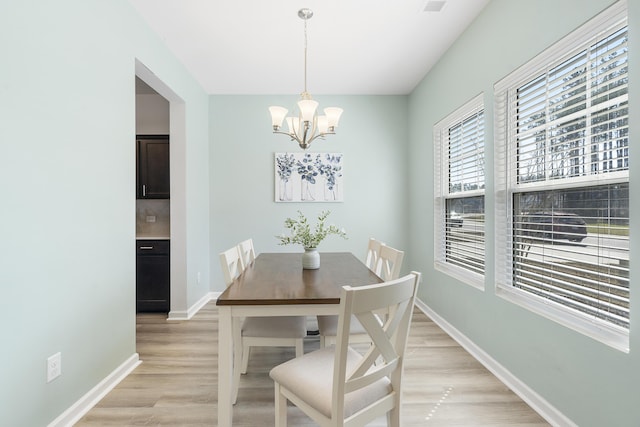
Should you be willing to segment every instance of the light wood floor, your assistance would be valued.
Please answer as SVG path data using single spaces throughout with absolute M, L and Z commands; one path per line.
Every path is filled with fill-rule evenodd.
M 138 315 L 137 328 L 137 350 L 143 363 L 93 408 L 76 426 L 81 427 L 104 426 L 217 426 L 217 340 L 218 322 L 215 302 L 210 302 L 189 321 L 168 322 L 164 315 L 144 314 Z M 550 425 L 496 378 L 420 311 L 416 309 L 412 324 L 405 365 L 403 419 L 405 426 L 545 426 Z M 268 375 L 270 368 L 294 356 L 293 349 L 254 349 L 250 359 L 248 373 L 242 377 L 238 400 L 234 408 L 234 426 L 274 426 L 273 384 Z M 289 408 L 289 426 L 311 426 L 316 425 L 293 406 Z M 306 353 L 319 347 L 318 338 L 312 337 L 305 342 Z M 386 425 L 384 419 L 371 425 Z

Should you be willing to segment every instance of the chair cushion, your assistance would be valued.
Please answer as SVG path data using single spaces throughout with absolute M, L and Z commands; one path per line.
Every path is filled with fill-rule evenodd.
M 246 318 L 242 326 L 242 336 L 251 337 L 291 338 L 304 338 L 306 335 L 306 316 L 283 316 L 281 317 L 250 317 Z
M 327 417 L 331 418 L 333 367 L 335 359 L 335 346 L 325 348 L 311 352 L 277 366 L 270 371 L 271 378 L 296 395 Z M 365 407 L 390 393 L 392 389 L 390 382 L 386 377 L 364 388 L 345 395 L 345 409 L 344 417 L 348 417 Z M 358 352 L 349 347 L 347 358 L 347 373 L 363 358 Z
M 339 316 L 317 316 L 318 324 L 320 335 L 327 336 L 337 336 L 337 331 Z M 355 316 L 352 316 L 350 327 L 350 334 L 365 334 L 366 330 L 365 329 Z

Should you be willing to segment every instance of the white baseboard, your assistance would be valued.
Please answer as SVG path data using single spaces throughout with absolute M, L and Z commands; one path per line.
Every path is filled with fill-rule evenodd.
M 192 318 L 200 309 L 210 301 L 217 299 L 221 292 L 210 292 L 205 295 L 186 311 L 181 311 L 173 310 L 169 312 L 167 320 L 173 321 L 178 320 L 188 320 Z
M 69 427 L 76 423 L 110 391 L 121 381 L 127 376 L 141 363 L 138 353 L 135 353 L 91 390 L 74 404 L 49 424 L 48 427 Z M 210 301 L 217 299 L 221 292 L 209 292 L 186 311 L 173 311 L 169 313 L 168 320 L 189 320 L 205 305 Z
M 48 427 L 68 427 L 72 426 L 77 422 L 91 409 L 110 391 L 127 376 L 141 363 L 138 353 L 135 353 L 74 404 L 49 424 Z
M 463 334 L 435 312 L 421 300 L 416 299 L 416 306 L 435 323 L 449 335 L 477 360 L 482 364 L 500 380 L 537 412 L 541 416 L 553 426 L 572 427 L 578 426 L 523 382 L 515 376 L 507 369 L 499 363 Z

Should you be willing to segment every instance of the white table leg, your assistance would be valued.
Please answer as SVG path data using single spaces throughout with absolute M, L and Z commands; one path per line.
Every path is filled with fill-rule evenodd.
M 233 405 L 233 332 L 231 307 L 225 306 L 218 306 L 219 317 L 218 368 L 218 427 L 232 427 Z
M 233 350 L 233 366 L 232 389 L 232 404 L 235 405 L 237 401 L 243 356 L 242 330 L 241 332 L 242 318 L 232 316 L 232 328 Z

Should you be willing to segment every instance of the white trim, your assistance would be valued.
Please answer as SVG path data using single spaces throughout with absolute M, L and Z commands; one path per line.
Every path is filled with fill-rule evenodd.
M 49 424 L 48 427 L 63 427 L 72 426 L 82 418 L 86 414 L 108 393 L 114 388 L 138 366 L 142 363 L 139 359 L 138 353 L 135 353 L 124 362 L 86 394 Z
M 421 300 L 416 299 L 415 305 L 427 316 L 485 367 L 524 401 L 535 411 L 548 422 L 554 426 L 578 427 L 577 425 L 552 405 L 504 367 L 462 333 L 440 316 Z
M 217 299 L 221 292 L 210 292 L 206 294 L 186 311 L 173 310 L 169 312 L 167 320 L 170 321 L 186 320 L 190 320 L 200 309 L 210 301 Z

